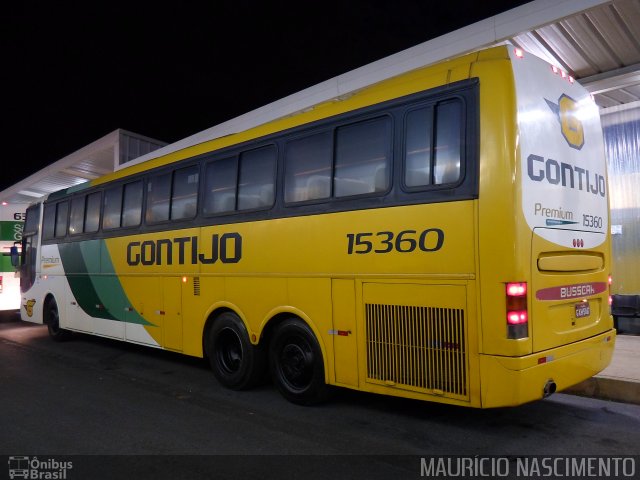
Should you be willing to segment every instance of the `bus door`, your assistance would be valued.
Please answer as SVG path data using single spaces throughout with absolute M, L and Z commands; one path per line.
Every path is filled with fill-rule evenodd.
M 40 220 L 41 204 L 32 205 L 27 209 L 22 242 L 22 254 L 20 272 L 20 289 L 22 293 L 27 292 L 33 285 L 35 281 L 37 272 L 36 272 L 38 256 L 39 224 Z
M 168 276 L 162 278 L 163 304 L 162 308 L 163 326 L 163 346 L 171 350 L 182 351 L 183 347 L 183 324 L 181 312 L 182 310 L 182 293 L 183 283 L 180 277 Z
M 357 338 L 355 296 L 355 281 L 346 279 L 332 279 L 333 327 L 332 331 L 334 340 L 334 365 L 336 382 L 343 385 L 358 386 Z

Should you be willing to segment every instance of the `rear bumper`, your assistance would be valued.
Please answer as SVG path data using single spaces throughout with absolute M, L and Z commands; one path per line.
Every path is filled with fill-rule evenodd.
M 593 376 L 608 366 L 611 360 L 615 344 L 616 333 L 613 329 L 599 335 L 564 346 L 521 357 L 507 357 L 488 355 L 480 355 L 481 383 L 481 404 L 483 408 L 514 406 L 543 398 L 544 385 L 549 381 L 554 381 L 559 392 Z

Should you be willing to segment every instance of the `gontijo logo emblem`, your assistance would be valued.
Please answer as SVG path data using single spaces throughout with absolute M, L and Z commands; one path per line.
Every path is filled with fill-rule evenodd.
M 23 305 L 25 309 L 28 316 L 31 317 L 33 316 L 33 306 L 35 305 L 36 301 L 35 299 L 29 299 L 31 300 L 27 300 L 25 304 Z
M 584 144 L 584 129 L 578 115 L 578 105 L 576 101 L 563 93 L 559 98 L 557 104 L 546 99 L 545 100 L 549 107 L 556 116 L 561 126 L 561 132 L 570 147 L 580 150 Z

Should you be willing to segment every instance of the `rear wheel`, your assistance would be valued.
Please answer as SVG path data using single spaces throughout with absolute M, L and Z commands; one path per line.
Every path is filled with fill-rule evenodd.
M 264 378 L 267 364 L 266 355 L 262 346 L 255 346 L 250 343 L 247 330 L 243 322 L 234 312 L 223 312 L 214 322 L 209 332 L 207 353 L 214 375 L 223 386 L 236 390 L 248 389 L 258 383 Z
M 56 301 L 51 297 L 45 304 L 43 314 L 43 319 L 48 327 L 48 332 L 51 338 L 56 341 L 63 341 L 69 338 L 71 333 L 68 331 L 61 328 L 59 324 L 59 313 Z
M 270 344 L 269 361 L 272 380 L 282 395 L 288 400 L 296 404 L 309 405 L 320 403 L 326 400 L 329 394 L 329 387 L 325 382 L 324 366 L 321 349 L 317 340 L 310 327 L 297 318 L 290 318 L 277 326 Z

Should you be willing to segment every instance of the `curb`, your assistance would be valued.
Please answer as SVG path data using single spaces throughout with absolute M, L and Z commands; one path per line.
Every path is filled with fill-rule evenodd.
M 562 393 L 613 401 L 640 405 L 640 383 L 633 381 L 627 381 L 609 377 L 601 377 L 595 376 L 580 383 L 561 392 Z

